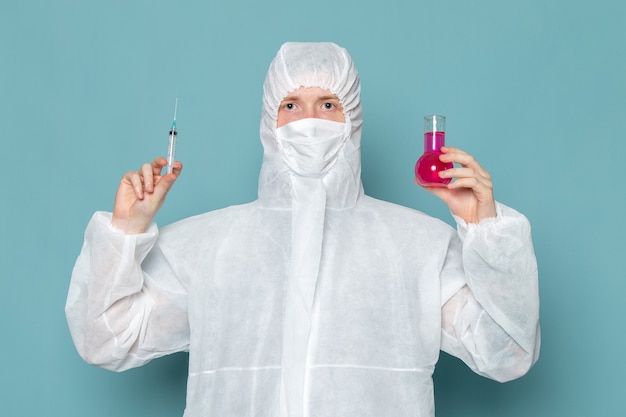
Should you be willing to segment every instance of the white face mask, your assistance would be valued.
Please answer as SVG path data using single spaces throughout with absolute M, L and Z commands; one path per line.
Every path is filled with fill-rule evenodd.
M 346 123 L 314 118 L 307 118 L 289 123 L 276 129 L 276 138 L 285 162 L 293 172 L 301 176 L 308 177 L 318 177 L 327 173 L 334 164 L 345 137 Z

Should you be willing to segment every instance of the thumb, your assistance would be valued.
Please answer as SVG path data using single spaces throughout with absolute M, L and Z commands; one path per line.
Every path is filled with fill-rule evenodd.
M 154 188 L 153 196 L 157 201 L 162 202 L 163 201 L 175 182 L 178 177 L 174 174 L 166 174 L 160 178 L 158 182 Z

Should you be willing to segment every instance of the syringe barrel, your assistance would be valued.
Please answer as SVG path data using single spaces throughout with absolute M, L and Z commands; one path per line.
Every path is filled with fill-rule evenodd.
M 176 145 L 177 133 L 175 129 L 172 129 L 169 133 L 168 158 L 167 159 L 168 163 L 167 168 L 167 173 L 172 173 L 175 160 Z

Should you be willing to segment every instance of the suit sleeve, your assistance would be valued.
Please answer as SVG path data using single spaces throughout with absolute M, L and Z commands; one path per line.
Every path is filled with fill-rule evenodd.
M 144 234 L 126 235 L 110 226 L 111 217 L 110 213 L 99 212 L 94 214 L 86 229 L 83 247 L 73 270 L 65 308 L 67 320 L 74 343 L 81 357 L 88 363 L 111 370 L 120 371 L 142 365 L 155 358 L 176 352 L 189 350 L 189 329 L 187 315 L 187 300 L 185 287 L 169 265 L 156 244 L 159 234 L 157 227 L 153 223 Z M 159 268 L 151 268 L 152 274 L 142 270 L 142 263 L 150 253 L 151 262 Z
M 537 264 L 532 242 L 530 223 L 523 215 L 512 209 L 497 203 L 497 218 L 483 220 L 480 224 L 468 224 L 456 217 L 459 241 L 452 242 L 442 273 L 442 327 L 441 346 L 444 351 L 458 357 L 477 373 L 502 382 L 508 381 L 524 375 L 538 359 L 540 343 L 538 276 Z

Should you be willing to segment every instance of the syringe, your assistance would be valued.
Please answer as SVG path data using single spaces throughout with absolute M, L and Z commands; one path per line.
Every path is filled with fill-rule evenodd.
M 176 123 L 176 119 L 177 107 L 178 99 L 176 99 L 175 105 L 174 116 L 170 132 L 169 133 L 169 141 L 167 163 L 168 161 L 167 168 L 167 172 L 168 174 L 173 172 L 173 165 L 175 161 L 176 142 L 177 136 Z

